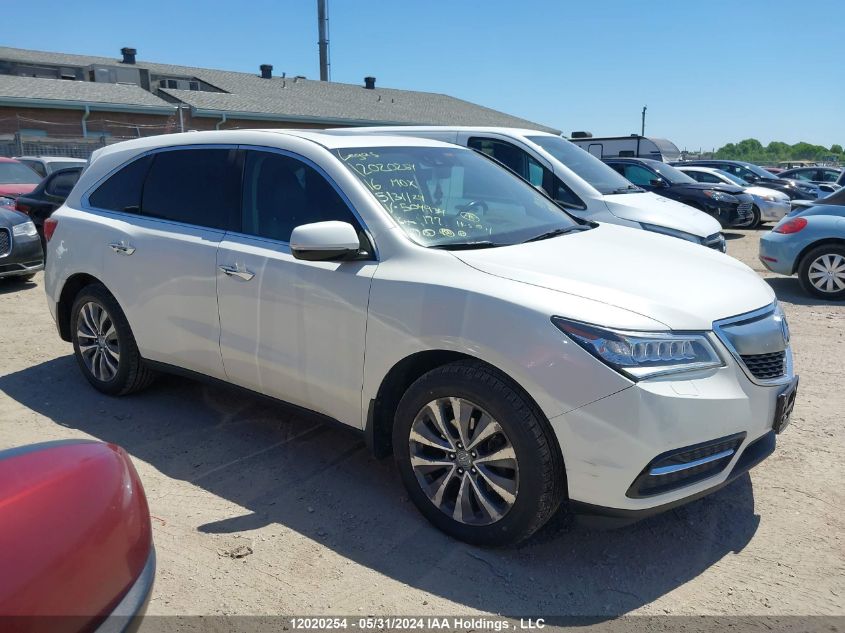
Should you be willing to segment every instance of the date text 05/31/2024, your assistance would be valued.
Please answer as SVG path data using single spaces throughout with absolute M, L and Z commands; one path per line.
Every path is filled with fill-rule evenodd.
M 488 617 L 379 617 L 369 616 L 352 618 L 344 617 L 294 617 L 290 620 L 292 630 L 337 630 L 354 629 L 366 631 L 403 630 L 472 630 L 481 631 L 526 630 L 537 630 L 545 628 L 544 618 L 522 618 L 512 621 L 504 618 Z

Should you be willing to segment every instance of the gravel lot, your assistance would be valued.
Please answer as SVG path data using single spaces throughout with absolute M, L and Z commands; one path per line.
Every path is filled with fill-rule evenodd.
M 763 615 L 845 615 L 845 486 L 845 366 L 845 307 L 805 297 L 795 279 L 766 275 L 756 257 L 759 231 L 729 233 L 729 253 L 759 270 L 778 294 L 789 317 L 801 386 L 792 424 L 780 438 L 777 452 L 754 471 L 716 494 L 672 512 L 616 531 L 598 531 L 575 525 L 507 550 L 483 550 L 455 542 L 428 525 L 406 498 L 392 463 L 371 459 L 357 434 L 318 423 L 261 400 L 180 378 L 165 377 L 147 392 L 118 400 L 102 396 L 89 387 L 76 368 L 70 345 L 59 340 L 47 309 L 40 274 L 31 284 L 0 283 L 0 448 L 62 438 L 94 438 L 120 444 L 132 455 L 150 498 L 159 568 L 149 614 L 378 614 L 451 615 L 481 613 L 524 615 L 710 614 Z M 244 544 L 254 552 L 242 558 L 230 557 Z

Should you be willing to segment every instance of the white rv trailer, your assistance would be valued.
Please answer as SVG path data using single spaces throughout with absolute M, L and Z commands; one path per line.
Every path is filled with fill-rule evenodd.
M 586 150 L 591 154 L 600 159 L 626 157 L 646 158 L 666 162 L 680 160 L 681 153 L 678 147 L 670 141 L 665 139 L 635 135 L 628 136 L 608 137 L 572 137 L 570 141 Z

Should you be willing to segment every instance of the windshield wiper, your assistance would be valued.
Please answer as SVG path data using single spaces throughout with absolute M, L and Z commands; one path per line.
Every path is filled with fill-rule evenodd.
M 637 186 L 633 185 L 628 185 L 623 187 L 619 187 L 610 192 L 611 195 L 616 194 L 627 193 L 635 191 L 640 192 L 644 191 L 643 189 Z
M 526 240 L 523 243 L 538 241 L 555 237 L 573 232 L 578 232 L 592 228 L 590 225 L 576 225 L 573 226 L 555 229 L 541 234 Z
M 505 246 L 508 244 L 496 243 L 489 241 L 476 241 L 474 242 L 457 242 L 437 244 L 431 246 L 429 248 L 447 250 L 469 250 Z

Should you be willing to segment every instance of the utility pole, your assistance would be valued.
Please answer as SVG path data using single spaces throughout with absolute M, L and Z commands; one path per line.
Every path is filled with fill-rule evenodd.
M 328 26 L 327 0 L 317 0 L 318 25 L 319 43 L 318 41 L 319 49 L 320 81 L 329 81 L 329 68 L 330 64 L 329 59 Z
M 645 120 L 646 116 L 647 106 L 643 106 L 642 113 L 642 115 L 641 136 L 644 136 L 645 130 Z

